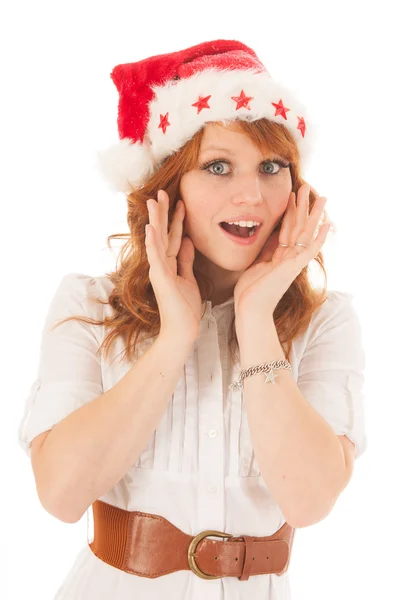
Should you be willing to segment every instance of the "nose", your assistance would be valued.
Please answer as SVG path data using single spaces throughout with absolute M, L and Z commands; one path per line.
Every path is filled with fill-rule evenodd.
M 234 204 L 244 204 L 257 205 L 262 203 L 263 199 L 261 191 L 259 178 L 253 174 L 243 175 L 236 178 L 234 185 L 232 200 Z

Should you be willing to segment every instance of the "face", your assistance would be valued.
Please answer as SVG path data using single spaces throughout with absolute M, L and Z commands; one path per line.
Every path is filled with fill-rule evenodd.
M 233 124 L 227 127 L 214 123 L 206 124 L 201 146 L 198 166 L 181 178 L 180 192 L 186 211 L 184 230 L 190 237 L 195 247 L 195 258 L 194 267 L 209 276 L 214 284 L 217 297 L 221 303 L 233 294 L 233 289 L 240 276 L 255 260 L 286 209 L 292 189 L 292 182 L 289 167 L 285 168 L 274 162 L 275 158 L 281 159 L 288 166 L 287 161 L 281 157 L 262 154 L 250 139 Z M 246 213 L 254 214 L 262 223 L 254 243 L 250 245 L 240 245 L 230 239 L 218 224 L 223 221 L 242 220 L 237 218 L 231 219 Z

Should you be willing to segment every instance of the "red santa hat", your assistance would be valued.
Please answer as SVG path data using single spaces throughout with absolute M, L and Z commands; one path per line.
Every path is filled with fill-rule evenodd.
M 118 130 L 120 142 L 98 153 L 99 168 L 114 190 L 129 193 L 132 188 L 140 187 L 157 169 L 165 158 L 177 151 L 200 129 L 208 122 L 219 121 L 226 123 L 233 120 L 242 119 L 249 121 L 265 118 L 284 125 L 290 132 L 296 141 L 303 165 L 310 155 L 312 130 L 304 108 L 289 90 L 272 78 L 253 50 L 239 41 L 218 40 L 202 43 L 184 50 L 151 57 L 134 63 L 120 64 L 112 70 L 111 77 L 119 93 L 118 118 Z

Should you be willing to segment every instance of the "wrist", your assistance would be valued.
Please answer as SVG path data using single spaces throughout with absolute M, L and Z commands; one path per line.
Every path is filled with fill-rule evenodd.
M 235 323 L 236 333 L 239 341 L 249 339 L 255 341 L 259 339 L 265 339 L 266 332 L 270 331 L 271 328 L 276 329 L 273 315 L 267 314 L 269 315 L 263 315 L 262 318 L 247 315 L 245 316 L 236 316 Z
M 165 330 L 160 331 L 158 338 L 161 343 L 165 344 L 169 347 L 171 351 L 179 353 L 188 354 L 192 351 L 193 346 L 197 338 L 193 335 L 181 334 L 175 331 L 170 331 L 163 329 Z

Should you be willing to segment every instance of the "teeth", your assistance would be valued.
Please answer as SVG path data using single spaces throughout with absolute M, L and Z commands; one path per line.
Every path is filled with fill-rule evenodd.
M 240 227 L 244 227 L 246 226 L 250 228 L 252 227 L 259 226 L 260 224 L 259 222 L 251 221 L 241 221 L 237 222 L 228 222 L 228 224 L 232 224 L 242 226 Z

